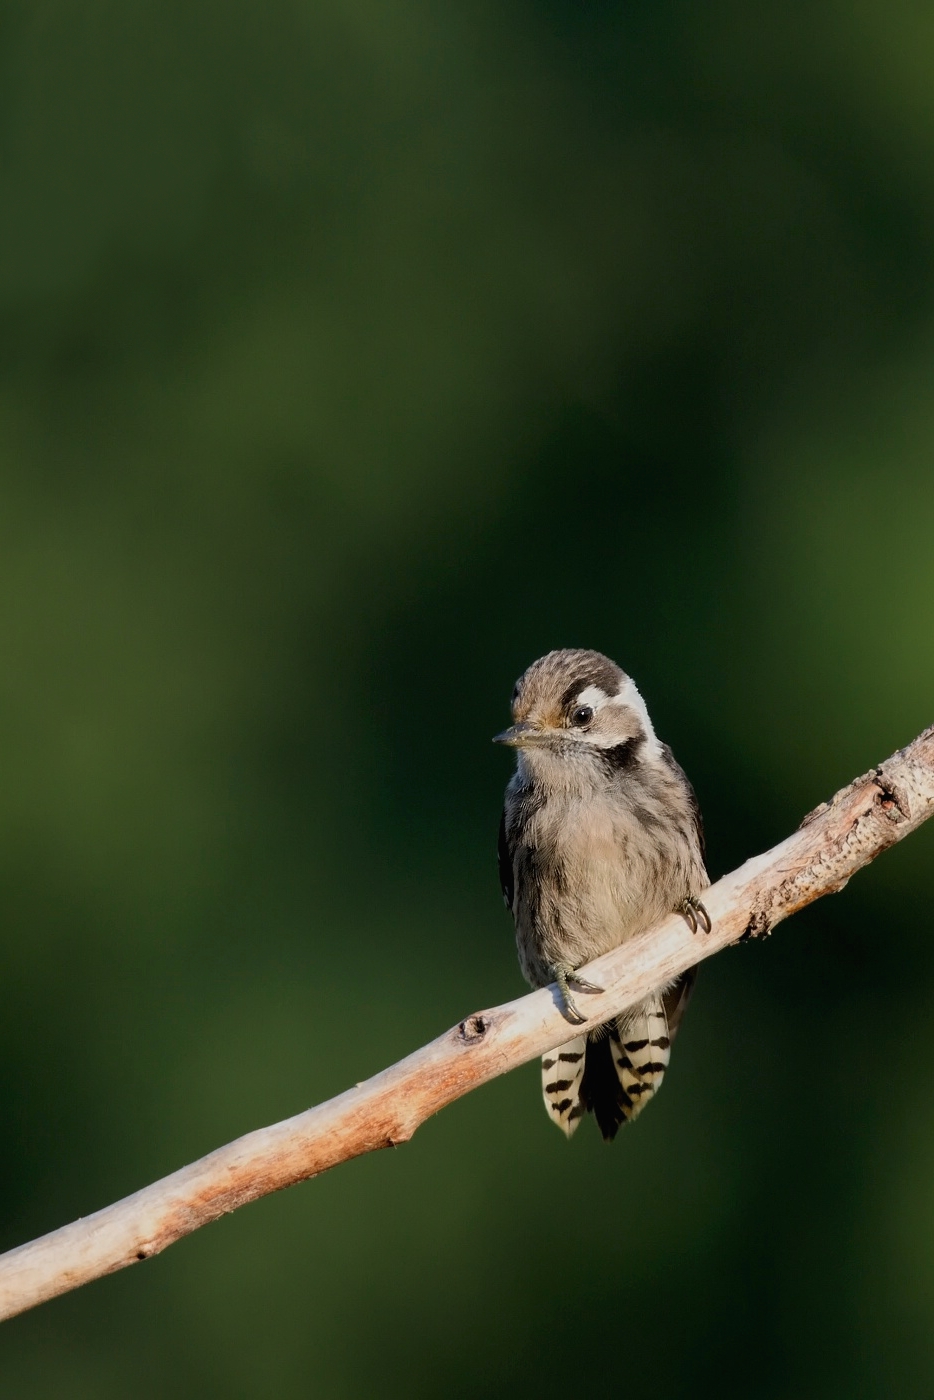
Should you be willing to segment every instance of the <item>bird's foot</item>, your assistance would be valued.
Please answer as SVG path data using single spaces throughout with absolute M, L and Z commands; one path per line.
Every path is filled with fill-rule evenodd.
M 565 1017 L 575 1023 L 582 1023 L 588 1019 L 576 1004 L 570 992 L 570 983 L 585 992 L 601 994 L 605 989 L 580 977 L 570 964 L 561 962 L 552 965 L 550 970 L 561 996 Z
M 678 912 L 682 913 L 689 925 L 692 933 L 697 933 L 699 925 L 705 933 L 711 933 L 712 923 L 708 912 L 702 902 L 691 895 L 684 899 L 679 907 Z

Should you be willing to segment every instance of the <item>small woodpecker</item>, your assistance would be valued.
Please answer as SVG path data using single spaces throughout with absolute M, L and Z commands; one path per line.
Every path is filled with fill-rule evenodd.
M 573 1023 L 586 1021 L 570 990 L 601 991 L 576 975 L 578 968 L 650 927 L 673 910 L 682 912 L 692 928 L 710 930 L 710 919 L 699 897 L 710 884 L 705 867 L 702 820 L 693 788 L 670 750 L 656 736 L 644 702 L 632 679 L 605 655 L 588 649 L 554 650 L 533 663 L 519 679 L 512 694 L 513 725 L 494 740 L 517 749 L 517 768 L 507 787 L 499 837 L 499 868 L 504 899 L 514 918 L 520 967 L 532 988 L 557 983 L 566 1016 Z M 570 1139 L 585 1111 L 592 1111 L 604 1138 L 611 1141 L 622 1122 L 632 1120 L 658 1089 L 697 973 L 693 968 L 622 1015 L 568 1041 L 542 1058 L 543 1095 L 548 1114 Z

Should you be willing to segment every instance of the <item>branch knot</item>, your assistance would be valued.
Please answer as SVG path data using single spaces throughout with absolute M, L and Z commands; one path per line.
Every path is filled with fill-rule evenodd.
M 467 1018 L 458 1025 L 458 1039 L 467 1044 L 476 1044 L 484 1038 L 492 1023 L 492 1018 L 481 1013 L 477 1013 Z
M 875 780 L 880 791 L 879 805 L 883 813 L 894 823 L 911 819 L 911 807 L 909 798 L 905 787 L 886 774 L 884 764 L 875 770 Z

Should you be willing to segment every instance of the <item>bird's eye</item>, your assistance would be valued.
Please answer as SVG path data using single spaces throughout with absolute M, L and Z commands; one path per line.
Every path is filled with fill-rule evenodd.
M 591 706 L 581 705 L 574 709 L 571 716 L 571 722 L 574 726 L 581 727 L 586 726 L 592 720 L 594 712 Z

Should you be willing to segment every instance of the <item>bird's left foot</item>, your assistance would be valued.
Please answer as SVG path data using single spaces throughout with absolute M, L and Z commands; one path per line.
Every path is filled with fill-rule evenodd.
M 689 924 L 692 933 L 696 933 L 700 926 L 705 933 L 711 933 L 712 923 L 708 912 L 702 902 L 689 895 L 682 902 L 679 909 Z

